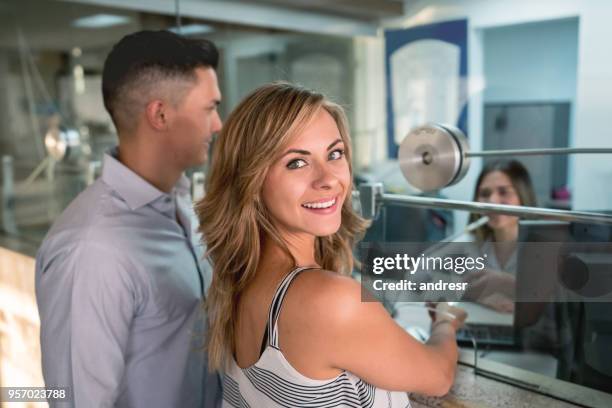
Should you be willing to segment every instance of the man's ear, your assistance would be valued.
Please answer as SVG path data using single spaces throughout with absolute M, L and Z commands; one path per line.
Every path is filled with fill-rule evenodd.
M 145 112 L 146 119 L 151 127 L 159 131 L 166 130 L 168 125 L 170 111 L 169 113 L 168 105 L 164 101 L 160 100 L 153 100 L 146 105 Z

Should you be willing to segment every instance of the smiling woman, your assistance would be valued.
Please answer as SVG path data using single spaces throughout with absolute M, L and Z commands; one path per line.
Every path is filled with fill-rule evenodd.
M 330 236 L 340 228 L 341 214 L 339 210 L 343 205 L 351 185 L 350 171 L 345 152 L 345 145 L 335 121 L 327 110 L 321 108 L 304 129 L 289 141 L 289 147 L 283 155 L 271 165 L 263 185 L 262 198 L 266 207 L 277 222 L 277 226 L 283 230 L 283 234 L 286 239 L 296 239 L 301 234 L 307 234 L 313 237 Z
M 210 326 L 208 344 L 209 368 L 224 371 L 224 406 L 406 407 L 409 403 L 407 391 L 439 395 L 447 392 L 453 380 L 457 355 L 454 333 L 465 317 L 461 310 L 450 308 L 458 319 L 448 319 L 448 307 L 435 322 L 429 343 L 424 345 L 415 340 L 395 323 L 379 303 L 361 301 L 361 286 L 349 277 L 353 266 L 352 245 L 367 223 L 353 212 L 351 202 L 351 143 L 342 109 L 319 94 L 285 83 L 275 83 L 258 88 L 231 113 L 220 135 L 213 158 L 207 196 L 195 206 L 215 272 L 206 305 Z

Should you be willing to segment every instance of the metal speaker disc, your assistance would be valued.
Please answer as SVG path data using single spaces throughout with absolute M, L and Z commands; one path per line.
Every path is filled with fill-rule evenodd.
M 400 145 L 398 157 L 401 170 L 407 181 L 413 186 L 423 191 L 434 191 L 454 184 L 461 180 L 469 168 L 469 159 L 465 154 L 468 150 L 467 140 L 462 131 L 452 126 L 435 124 L 428 124 L 411 130 Z
M 46 133 L 44 141 L 47 152 L 51 158 L 57 161 L 75 159 L 79 156 L 81 148 L 80 134 L 76 129 L 59 127 L 51 127 Z

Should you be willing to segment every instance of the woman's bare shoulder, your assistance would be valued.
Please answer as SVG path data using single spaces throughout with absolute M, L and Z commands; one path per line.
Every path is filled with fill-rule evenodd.
M 339 296 L 344 297 L 350 297 L 360 294 L 361 284 L 351 277 L 342 275 L 336 272 L 322 269 L 313 269 L 302 272 L 295 280 L 293 285 L 305 294 L 307 294 L 314 300 L 320 301 L 324 300 L 328 301 Z
M 363 317 L 363 313 L 370 313 L 374 308 L 377 313 L 380 306 L 377 302 L 368 302 L 364 301 L 361 285 L 354 279 L 332 271 L 317 269 L 302 272 L 291 285 L 288 295 L 292 304 L 298 308 L 291 308 L 300 312 L 301 318 L 306 319 L 312 323 L 319 323 L 323 325 L 332 324 L 336 326 L 341 323 L 350 323 L 351 320 Z

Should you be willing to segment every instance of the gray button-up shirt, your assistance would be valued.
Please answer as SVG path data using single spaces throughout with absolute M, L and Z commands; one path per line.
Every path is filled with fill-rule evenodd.
M 76 198 L 57 220 L 47 235 L 37 255 L 36 270 L 36 293 L 41 322 L 42 367 L 46 386 L 70 387 L 73 398 L 71 407 L 128 407 L 133 408 L 214 407 L 220 399 L 218 375 L 207 375 L 205 355 L 201 350 L 203 342 L 204 318 L 200 303 L 212 277 L 210 265 L 201 261 L 203 254 L 189 192 L 189 181 L 183 176 L 169 195 L 161 192 L 115 159 L 116 151 L 104 157 L 102 176 Z

